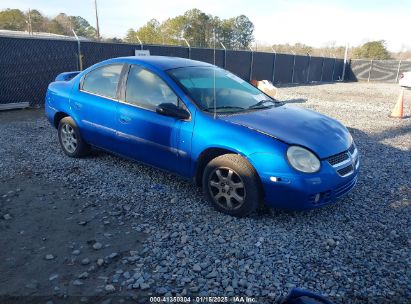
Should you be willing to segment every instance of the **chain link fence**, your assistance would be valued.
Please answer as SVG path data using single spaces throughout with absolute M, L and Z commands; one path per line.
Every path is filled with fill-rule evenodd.
M 359 59 L 352 59 L 347 67 L 347 72 L 345 80 L 352 81 L 384 82 L 391 83 L 397 83 L 402 72 L 411 71 L 411 61 L 395 60 L 381 60 Z
M 44 98 L 48 85 L 60 72 L 80 70 L 77 40 L 60 40 L 54 39 L 32 38 L 0 37 L 0 106 L 15 103 L 23 103 L 27 102 L 32 106 L 41 106 L 44 102 Z M 309 83 L 314 82 L 329 82 L 341 80 L 344 63 L 342 59 L 270 53 L 216 49 L 215 54 L 215 64 L 232 72 L 247 81 L 254 79 L 260 80 L 265 79 L 270 80 L 276 84 Z M 214 49 L 191 48 L 176 46 L 145 45 L 81 41 L 80 45 L 82 65 L 84 69 L 96 63 L 109 58 L 134 55 L 136 50 L 149 50 L 151 55 L 174 56 L 214 63 Z

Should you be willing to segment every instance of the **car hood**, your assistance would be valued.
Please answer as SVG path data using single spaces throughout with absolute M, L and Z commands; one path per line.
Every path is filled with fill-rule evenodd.
M 219 116 L 223 120 L 252 129 L 276 138 L 289 144 L 299 145 L 308 148 L 317 154 L 321 159 L 339 153 L 348 149 L 351 143 L 351 136 L 347 129 L 340 123 L 334 119 L 313 111 L 290 105 L 283 105 L 283 106 L 233 115 L 223 116 Z

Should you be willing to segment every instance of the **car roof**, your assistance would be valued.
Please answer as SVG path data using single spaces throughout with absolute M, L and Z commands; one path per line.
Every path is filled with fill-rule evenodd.
M 178 57 L 160 56 L 130 56 L 128 57 L 124 57 L 114 58 L 106 61 L 106 63 L 113 62 L 125 62 L 133 64 L 143 64 L 162 70 L 166 70 L 184 67 L 189 67 L 212 66 L 211 64 L 199 61 L 183 58 Z

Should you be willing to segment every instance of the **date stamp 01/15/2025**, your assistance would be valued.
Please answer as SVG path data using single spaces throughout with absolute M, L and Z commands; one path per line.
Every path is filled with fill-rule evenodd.
M 253 297 L 243 296 L 229 296 L 231 297 L 223 296 L 193 296 L 195 297 L 189 296 L 155 296 L 149 298 L 150 303 L 257 303 L 257 299 Z

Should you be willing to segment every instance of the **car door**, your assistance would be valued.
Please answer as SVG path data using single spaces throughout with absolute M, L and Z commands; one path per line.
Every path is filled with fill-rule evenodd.
M 109 64 L 98 67 L 87 73 L 81 80 L 78 89 L 74 89 L 70 98 L 70 103 L 75 117 L 80 125 L 82 135 L 86 142 L 98 147 L 116 152 L 116 144 L 117 138 L 116 129 L 116 107 L 119 91 L 119 83 L 122 70 L 124 66 L 123 64 Z
M 191 119 L 183 120 L 172 117 L 159 114 L 156 111 L 157 106 L 163 103 L 172 103 L 187 110 L 184 104 L 166 82 L 153 72 L 137 65 L 131 65 L 128 72 L 125 76 L 122 96 L 120 101 L 117 106 L 117 113 L 118 135 L 122 144 L 123 154 L 155 166 L 184 175 L 188 173 L 190 162 L 189 158 L 191 146 L 191 139 L 193 127 L 193 122 Z

